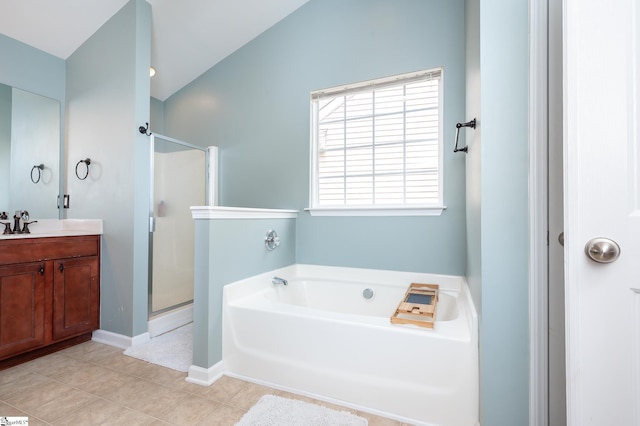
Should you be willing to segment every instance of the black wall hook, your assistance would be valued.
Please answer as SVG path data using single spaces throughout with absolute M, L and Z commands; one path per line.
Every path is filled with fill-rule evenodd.
M 148 131 L 149 127 L 149 123 L 147 121 L 146 123 L 146 127 L 144 126 L 140 126 L 138 130 L 142 134 L 149 136 L 151 135 L 151 132 Z
M 475 129 L 476 127 L 476 120 L 474 117 L 474 119 L 465 123 L 460 123 L 460 122 L 456 124 L 456 133 L 454 151 L 452 152 L 462 152 L 467 153 L 468 151 L 468 146 L 466 146 L 462 148 L 458 148 L 459 131 L 461 127 L 469 127 Z

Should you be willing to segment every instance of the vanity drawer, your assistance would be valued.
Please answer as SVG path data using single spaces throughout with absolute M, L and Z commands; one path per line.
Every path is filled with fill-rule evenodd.
M 99 255 L 100 235 L 91 235 L 89 236 L 72 236 L 58 237 L 11 239 L 0 240 L 0 265 L 68 258 L 91 256 Z

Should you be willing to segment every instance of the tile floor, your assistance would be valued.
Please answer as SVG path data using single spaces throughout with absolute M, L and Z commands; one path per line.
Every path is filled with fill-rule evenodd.
M 309 398 L 224 376 L 211 386 L 205 387 L 185 382 L 186 374 L 123 355 L 121 349 L 94 342 L 87 342 L 0 372 L 0 416 L 25 416 L 29 418 L 29 426 L 52 425 L 86 426 L 123 424 L 128 425 L 234 425 L 257 401 L 263 394 L 272 394 L 314 402 L 331 408 L 350 411 L 367 419 L 371 426 L 403 426 L 399 422 L 313 400 Z

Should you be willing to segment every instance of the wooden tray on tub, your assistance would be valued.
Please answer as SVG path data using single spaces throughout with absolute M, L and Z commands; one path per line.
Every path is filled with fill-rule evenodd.
M 412 283 L 408 289 L 403 300 L 399 304 L 394 314 L 390 318 L 392 324 L 410 324 L 422 327 L 433 329 L 437 308 L 439 285 L 435 284 L 430 284 Z

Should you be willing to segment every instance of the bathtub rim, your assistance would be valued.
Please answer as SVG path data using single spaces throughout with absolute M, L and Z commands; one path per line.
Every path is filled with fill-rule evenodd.
M 286 277 L 293 275 L 299 279 L 309 276 L 315 279 L 340 280 L 362 281 L 362 277 L 366 277 L 367 281 L 374 285 L 379 284 L 390 285 L 389 279 L 402 280 L 410 282 L 426 282 L 433 281 L 438 283 L 443 290 L 457 292 L 462 300 L 460 306 L 463 310 L 472 343 L 477 346 L 479 341 L 479 328 L 477 311 L 475 307 L 467 281 L 465 276 L 375 269 L 295 263 L 290 265 L 238 280 L 223 286 L 223 306 L 231 300 L 239 300 L 244 295 L 261 291 L 265 288 L 265 283 L 271 285 L 271 278 L 275 275 Z

